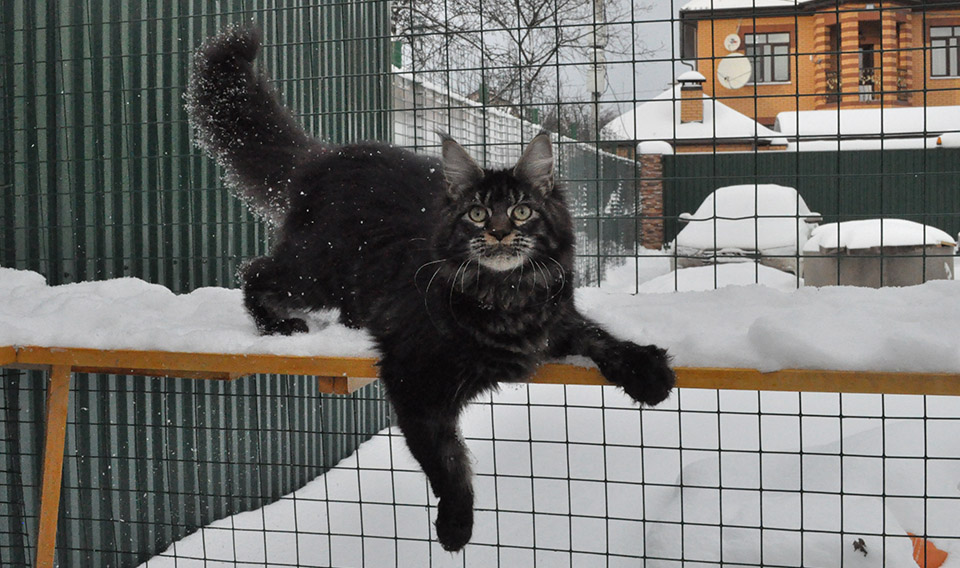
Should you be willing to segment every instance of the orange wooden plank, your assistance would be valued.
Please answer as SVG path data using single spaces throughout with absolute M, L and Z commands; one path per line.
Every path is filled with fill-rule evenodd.
M 245 375 L 261 373 L 318 376 L 321 392 L 348 394 L 367 384 L 377 376 L 376 360 L 372 358 L 355 358 L 225 354 L 21 347 L 16 352 L 16 365 L 45 367 L 57 364 L 68 365 L 82 371 L 211 379 L 230 379 Z M 948 395 L 960 395 L 960 374 L 813 370 L 784 370 L 766 373 L 751 369 L 677 367 L 677 386 L 684 388 L 747 390 Z M 600 385 L 609 384 L 594 367 L 555 363 L 542 365 L 530 382 L 541 384 Z
M 63 466 L 65 437 L 67 422 L 71 371 L 68 366 L 56 365 L 51 369 L 46 400 L 46 422 L 44 442 L 40 513 L 36 545 L 35 568 L 54 568 L 55 551 Z
M 677 386 L 683 388 L 772 391 L 854 393 L 960 395 L 960 374 L 813 370 L 783 370 L 764 373 L 753 369 L 676 367 Z M 529 382 L 541 384 L 609 385 L 596 368 L 562 364 L 545 364 Z
M 0 346 L 0 367 L 12 364 L 16 362 L 17 354 L 16 349 L 12 346 Z
M 944 373 L 879 372 L 867 371 L 805 370 L 788 369 L 765 373 L 751 369 L 707 368 L 676 368 L 678 387 L 691 388 L 773 391 L 847 393 L 960 395 L 960 374 Z
M 56 364 L 69 365 L 79 371 L 215 379 L 230 379 L 251 374 L 280 374 L 351 378 L 373 378 L 377 376 L 376 359 L 370 358 L 309 357 L 301 356 L 224 354 L 117 350 L 102 350 L 79 348 L 54 348 L 29 346 L 19 348 L 17 355 L 17 366 L 47 366 Z

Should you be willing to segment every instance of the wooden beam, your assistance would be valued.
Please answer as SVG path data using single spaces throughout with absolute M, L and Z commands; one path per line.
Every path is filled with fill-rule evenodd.
M 12 346 L 0 346 L 0 367 L 12 364 L 16 362 L 17 357 L 17 353 L 16 349 Z
M 378 372 L 375 358 L 317 357 L 273 355 L 254 355 L 28 347 L 19 347 L 16 351 L 16 361 L 8 364 L 24 367 L 46 369 L 53 365 L 67 365 L 76 371 L 212 379 L 231 379 L 250 374 L 279 374 L 317 376 L 322 393 L 349 394 L 376 379 Z M 784 370 L 765 372 L 753 369 L 677 367 L 677 385 L 682 388 L 782 391 L 949 395 L 960 395 L 960 374 L 894 372 L 816 370 Z M 529 382 L 538 384 L 609 385 L 595 367 L 561 363 L 549 363 L 543 365 Z M 0 347 L 0 358 L 6 353 L 9 362 L 9 348 Z
M 685 388 L 736 390 L 845 393 L 906 394 L 933 395 L 960 395 L 960 374 L 821 370 L 783 370 L 763 372 L 754 369 L 679 367 L 675 369 L 677 377 L 677 387 Z M 596 368 L 562 364 L 545 364 L 529 382 L 540 384 L 609 385 Z
M 321 391 L 345 395 L 357 389 L 361 381 L 347 379 L 373 379 L 377 377 L 376 358 L 286 356 L 282 355 L 197 353 L 153 351 L 107 350 L 80 348 L 56 348 L 28 346 L 18 348 L 16 366 L 43 368 L 53 365 L 68 365 L 78 372 L 88 372 L 228 380 L 251 374 L 278 374 L 316 376 L 344 380 L 320 382 L 321 386 L 329 385 L 329 390 Z
M 58 521 L 69 398 L 71 371 L 68 366 L 54 365 L 51 370 L 47 387 L 45 428 L 40 506 L 40 512 L 37 530 L 35 568 L 53 568 L 55 559 L 57 526 Z

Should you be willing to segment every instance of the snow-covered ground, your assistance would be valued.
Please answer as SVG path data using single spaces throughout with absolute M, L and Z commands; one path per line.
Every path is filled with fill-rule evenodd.
M 270 506 L 224 519 L 180 541 L 145 567 L 286 566 L 635 566 L 642 555 L 646 566 L 701 566 L 734 563 L 804 566 L 914 566 L 909 533 L 930 535 L 931 542 L 950 554 L 944 566 L 960 567 L 960 398 L 737 392 L 682 390 L 656 409 L 638 410 L 613 387 L 512 386 L 470 407 L 462 425 L 475 461 L 478 513 L 474 541 L 462 554 L 447 554 L 430 540 L 435 509 L 424 478 L 395 431 L 385 430 L 325 475 Z M 907 289 L 797 288 L 797 278 L 750 262 L 669 272 L 668 257 L 646 256 L 609 271 L 603 287 L 577 291 L 580 308 L 621 336 L 668 346 L 678 365 L 747 367 L 768 370 L 787 368 L 938 371 L 960 373 L 960 281 L 936 281 Z M 235 290 L 206 288 L 182 296 L 133 278 L 49 287 L 39 274 L 0 268 L 0 345 L 15 344 L 292 354 L 375 355 L 368 336 L 333 324 L 329 314 L 315 319 L 315 332 L 295 338 L 259 338 Z M 867 556 L 851 546 L 862 537 Z
M 478 513 L 473 542 L 460 554 L 445 553 L 435 542 L 432 524 L 436 503 L 397 430 L 384 430 L 329 472 L 272 505 L 215 522 L 144 564 L 143 568 L 224 568 L 238 566 L 376 566 L 419 567 L 638 566 L 642 555 L 648 567 L 715 566 L 725 564 L 837 567 L 914 567 L 909 533 L 930 535 L 930 542 L 950 555 L 944 568 L 960 566 L 960 439 L 956 435 L 960 400 L 930 397 L 926 404 L 928 424 L 914 417 L 922 414 L 920 397 L 891 397 L 683 391 L 656 410 L 639 411 L 614 388 L 515 386 L 470 407 L 462 423 L 474 461 Z M 865 557 L 851 545 L 862 537 L 868 553 Z M 915 416 L 878 421 L 881 411 L 893 416 Z M 845 419 L 836 418 L 842 403 Z

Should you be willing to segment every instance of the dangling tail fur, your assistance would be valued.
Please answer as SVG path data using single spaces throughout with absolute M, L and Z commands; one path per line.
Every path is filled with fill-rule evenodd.
M 255 211 L 276 224 L 287 209 L 289 200 L 287 186 L 293 170 L 307 155 L 322 151 L 322 145 L 306 133 L 280 101 L 267 79 L 253 68 L 253 62 L 260 47 L 260 31 L 253 24 L 233 26 L 205 41 L 196 54 L 188 87 L 184 97 L 196 145 L 215 158 L 226 171 L 226 180 Z

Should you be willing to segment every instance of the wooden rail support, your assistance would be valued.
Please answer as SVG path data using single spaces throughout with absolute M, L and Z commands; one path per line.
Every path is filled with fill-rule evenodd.
M 35 568 L 53 568 L 55 559 L 56 537 L 60 502 L 65 441 L 70 389 L 71 367 L 63 365 L 53 365 L 50 370 L 46 399 L 45 433 L 43 455 L 43 462 L 40 507 L 35 553 Z

